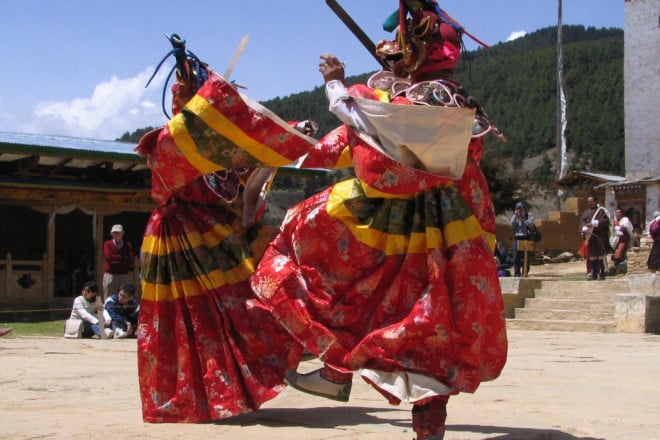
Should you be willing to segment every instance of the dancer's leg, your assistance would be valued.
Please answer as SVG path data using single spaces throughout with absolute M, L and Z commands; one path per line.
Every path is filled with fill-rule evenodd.
M 412 411 L 412 419 L 413 429 L 417 436 L 416 440 L 439 440 L 444 439 L 446 415 L 447 417 L 446 405 L 450 396 L 436 396 L 426 403 L 422 405 L 414 405 Z

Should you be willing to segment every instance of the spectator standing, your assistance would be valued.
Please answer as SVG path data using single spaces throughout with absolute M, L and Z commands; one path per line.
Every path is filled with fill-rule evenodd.
M 498 240 L 496 244 L 494 252 L 494 256 L 498 269 L 498 277 L 507 277 L 511 276 L 510 269 L 512 265 L 509 256 L 508 251 L 505 246 L 502 242 Z
M 133 270 L 134 262 L 134 256 L 131 243 L 123 239 L 124 235 L 124 228 L 120 223 L 112 226 L 110 234 L 112 238 L 104 242 L 103 252 L 104 260 L 104 268 L 103 285 L 104 301 L 112 293 L 118 291 L 121 285 L 130 281 L 129 272 Z
M 69 319 L 75 319 L 82 320 L 83 329 L 82 330 L 82 338 L 100 338 L 100 334 L 99 321 L 96 314 L 100 304 L 97 307 L 96 300 L 98 291 L 98 287 L 96 283 L 92 281 L 88 281 L 83 284 L 80 297 L 75 297 Z
M 532 234 L 534 231 L 534 216 L 528 212 L 524 202 L 517 202 L 514 213 L 511 219 L 510 224 L 514 232 L 513 252 L 514 268 L 514 276 L 519 277 L 522 275 L 522 269 L 524 257 L 524 252 L 518 250 L 518 241 L 527 241 L 532 239 Z M 529 271 L 530 263 L 528 259 L 527 266 L 527 271 Z
M 613 222 L 614 226 L 614 233 L 610 238 L 610 245 L 614 252 L 611 257 L 614 267 L 612 272 L 614 274 L 627 272 L 627 251 L 631 246 L 633 239 L 633 225 L 629 218 L 624 215 L 621 208 L 617 208 L 615 212 L 615 218 Z
M 606 209 L 598 205 L 595 195 L 587 197 L 587 208 L 582 215 L 581 220 L 581 233 L 585 239 L 587 250 L 587 256 L 591 271 L 588 275 L 587 280 L 605 280 L 605 259 L 609 249 L 609 237 L 610 221 Z
M 653 240 L 652 248 L 649 257 L 647 261 L 647 265 L 648 269 L 655 271 L 660 271 L 660 210 L 656 210 L 654 214 L 654 218 L 649 226 L 649 235 Z
M 121 285 L 118 293 L 109 296 L 104 304 L 106 316 L 111 323 L 111 327 L 114 332 L 114 339 L 124 338 L 135 335 L 139 313 L 139 305 L 135 298 L 136 294 L 136 287 L 131 283 L 125 283 Z
M 633 232 L 633 240 L 632 247 L 639 247 L 641 243 L 642 232 L 640 227 L 634 227 Z

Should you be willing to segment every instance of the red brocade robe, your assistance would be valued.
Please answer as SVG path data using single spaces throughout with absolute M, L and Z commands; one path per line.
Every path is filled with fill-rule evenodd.
M 404 398 L 415 402 L 435 394 L 473 392 L 481 381 L 497 378 L 506 360 L 506 340 L 501 293 L 492 255 L 495 229 L 494 214 L 486 183 L 478 165 L 483 140 L 473 139 L 461 179 L 451 180 L 400 164 L 364 143 L 352 130 L 343 125 L 317 142 L 288 129 L 265 109 L 246 101 L 223 79 L 213 76 L 162 131 L 146 136 L 137 149 L 148 158 L 153 177 L 153 197 L 162 205 L 154 212 L 145 233 L 142 250 L 143 291 L 138 338 L 138 365 L 144 420 L 152 422 L 200 422 L 223 418 L 254 410 L 281 391 L 285 370 L 296 368 L 303 346 L 326 362 L 341 369 L 374 372 L 365 377 L 395 403 Z M 245 222 L 242 192 L 255 167 L 276 167 L 290 164 L 310 150 L 301 166 L 324 168 L 354 166 L 357 178 L 336 184 L 291 209 L 280 231 L 256 267 L 270 236 L 257 223 Z M 404 377 L 410 392 L 404 395 L 387 384 L 387 375 Z M 252 279 L 253 293 L 247 280 L 257 270 Z
M 255 410 L 282 391 L 286 371 L 297 366 L 303 350 L 256 299 L 248 280 L 274 231 L 256 222 L 261 212 L 260 208 L 245 211 L 245 192 L 257 170 L 289 164 L 307 152 L 316 140 L 302 135 L 255 103 L 248 103 L 223 78 L 213 75 L 187 104 L 163 129 L 149 133 L 141 141 L 136 151 L 147 158 L 152 172 L 152 196 L 160 205 L 151 216 L 144 235 L 142 250 L 142 297 L 138 328 L 138 371 L 144 421 L 152 422 L 203 422 L 220 419 Z
M 395 404 L 403 400 L 417 403 L 435 395 L 475 391 L 480 383 L 498 377 L 506 361 L 507 341 L 502 296 L 493 254 L 495 239 L 495 216 L 486 181 L 478 166 L 484 138 L 471 138 L 464 172 L 457 181 L 444 178 L 401 164 L 366 144 L 352 129 L 343 125 L 323 138 L 308 155 L 302 166 L 330 168 L 352 164 L 357 177 L 336 184 L 290 209 L 278 234 L 268 247 L 251 281 L 252 287 L 277 318 L 305 348 L 328 364 L 341 370 L 363 370 L 362 377 Z M 367 87 L 351 88 L 352 95 L 378 99 Z

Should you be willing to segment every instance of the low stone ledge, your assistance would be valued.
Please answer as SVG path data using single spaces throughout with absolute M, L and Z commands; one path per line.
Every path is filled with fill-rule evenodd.
M 534 297 L 534 291 L 541 288 L 542 280 L 525 278 L 511 277 L 501 277 L 499 279 L 504 303 L 505 313 L 505 317 L 511 319 L 515 317 L 515 308 L 519 308 L 524 307 L 525 299 Z
M 653 273 L 647 273 L 645 274 L 639 274 L 629 275 L 628 279 L 629 281 L 629 288 L 630 292 L 643 294 L 660 297 L 660 275 Z
M 638 293 L 632 293 L 630 294 L 615 294 L 615 301 L 614 319 L 617 332 L 634 333 L 656 333 L 660 334 L 660 296 L 655 296 Z

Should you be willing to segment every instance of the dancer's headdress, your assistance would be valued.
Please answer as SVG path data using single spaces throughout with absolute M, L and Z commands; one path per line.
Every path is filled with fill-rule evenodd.
M 440 8 L 435 0 L 400 0 L 400 5 L 398 10 L 388 17 L 383 26 L 385 30 L 390 31 L 397 30 L 397 39 L 393 41 L 382 41 L 377 44 L 376 53 L 390 64 L 392 72 L 397 76 L 404 77 L 410 75 L 414 77 L 429 72 L 445 70 L 452 72 L 458 62 L 463 44 L 462 38 L 463 34 L 467 35 L 483 46 L 489 47 L 464 30 L 462 25 L 448 15 L 444 10 Z

